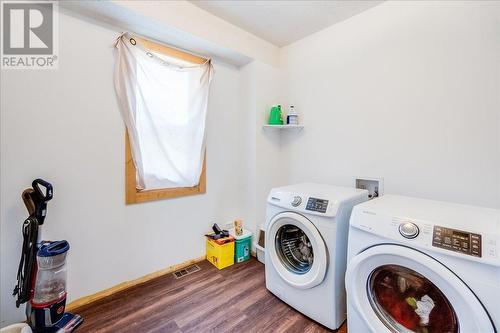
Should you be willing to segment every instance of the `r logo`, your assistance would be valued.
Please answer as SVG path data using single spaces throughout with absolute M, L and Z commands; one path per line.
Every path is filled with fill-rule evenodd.
M 3 55 L 53 55 L 54 47 L 53 3 L 14 3 L 10 2 L 8 3 L 2 3 L 3 38 Z

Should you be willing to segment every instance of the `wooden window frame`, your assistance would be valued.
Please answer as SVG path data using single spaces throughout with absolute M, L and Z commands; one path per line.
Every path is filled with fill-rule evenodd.
M 192 195 L 202 194 L 206 193 L 206 151 L 204 157 L 202 171 L 198 185 L 191 187 L 183 187 L 147 190 L 137 190 L 136 175 L 137 171 L 133 160 L 129 140 L 128 133 L 126 130 L 125 137 L 125 170 L 126 204 L 132 204 L 151 201 L 174 198 Z M 203 64 L 208 60 L 189 53 L 144 39 L 136 36 L 132 36 L 136 41 L 141 43 L 146 48 L 155 52 L 164 54 L 168 56 L 177 58 L 181 60 L 191 62 L 197 64 Z

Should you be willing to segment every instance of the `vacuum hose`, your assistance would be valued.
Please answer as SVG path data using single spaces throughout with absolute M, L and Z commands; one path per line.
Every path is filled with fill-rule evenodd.
M 24 221 L 22 230 L 23 234 L 23 243 L 21 257 L 18 269 L 17 278 L 17 284 L 13 291 L 13 296 L 17 295 L 16 306 L 18 309 L 20 305 L 30 300 L 33 275 L 33 268 L 34 270 L 37 251 L 37 240 L 39 224 L 35 217 L 30 216 Z

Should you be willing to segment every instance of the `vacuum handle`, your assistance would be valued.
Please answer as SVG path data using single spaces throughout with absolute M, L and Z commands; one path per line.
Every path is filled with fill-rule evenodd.
M 34 191 L 32 188 L 28 188 L 30 189 L 25 189 L 22 193 L 22 198 L 25 205 L 27 209 L 30 216 L 31 216 L 35 213 L 36 207 L 35 203 L 33 199 Z
M 48 182 L 41 179 L 36 179 L 32 182 L 32 186 L 34 191 L 33 200 L 35 204 L 35 211 L 34 215 L 37 219 L 40 225 L 44 224 L 44 220 L 46 215 L 47 206 L 47 202 L 52 199 L 53 195 L 53 189 L 52 185 Z
M 53 189 L 52 184 L 42 179 L 35 179 L 32 183 L 32 187 L 35 191 L 36 194 L 40 200 L 41 201 L 46 202 L 52 199 L 53 197 Z M 44 192 L 40 187 L 40 186 L 45 188 L 45 194 Z

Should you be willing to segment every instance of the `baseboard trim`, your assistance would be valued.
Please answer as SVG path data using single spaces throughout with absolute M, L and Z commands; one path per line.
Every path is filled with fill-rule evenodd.
M 78 299 L 71 302 L 66 306 L 66 311 L 74 311 L 83 306 L 92 303 L 109 296 L 132 287 L 149 281 L 164 275 L 169 274 L 177 270 L 184 268 L 188 266 L 202 261 L 207 258 L 203 256 L 197 258 L 186 261 L 179 264 L 173 265 L 166 268 L 146 275 L 133 280 L 123 282 L 107 289 L 98 292 Z

